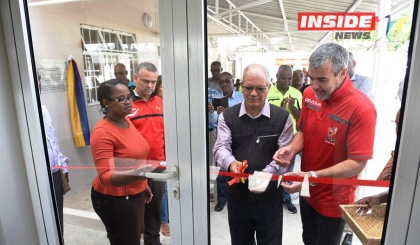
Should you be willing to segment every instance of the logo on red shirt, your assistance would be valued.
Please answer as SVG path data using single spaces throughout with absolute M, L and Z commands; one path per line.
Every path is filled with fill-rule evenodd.
M 329 143 L 330 144 L 335 145 L 335 140 L 336 142 L 335 136 L 337 132 L 337 127 L 329 127 L 328 129 L 327 136 L 325 140 L 325 142 Z
M 340 31 L 371 31 L 376 29 L 376 21 L 375 12 L 298 12 L 298 30 L 304 31 L 307 30 L 317 30 Z
M 320 106 L 321 108 L 321 103 L 318 102 L 310 99 L 309 98 L 305 98 L 305 103 L 307 103 L 315 106 L 319 108 Z

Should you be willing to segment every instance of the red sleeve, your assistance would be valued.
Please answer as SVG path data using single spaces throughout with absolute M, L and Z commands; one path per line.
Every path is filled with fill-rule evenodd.
M 114 172 L 114 158 L 113 154 L 114 150 L 114 141 L 110 132 L 106 128 L 102 127 L 98 127 L 93 130 L 90 141 L 91 143 L 91 150 L 95 166 L 98 173 L 99 179 L 103 185 L 111 185 L 111 177 Z
M 356 112 L 351 120 L 348 135 L 348 158 L 354 160 L 367 160 L 373 158 L 373 150 L 375 133 L 376 119 L 376 109 L 372 105 L 366 108 L 362 108 L 361 112 Z

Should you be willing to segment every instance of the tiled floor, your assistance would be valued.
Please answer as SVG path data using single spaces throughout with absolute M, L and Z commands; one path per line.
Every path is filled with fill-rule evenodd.
M 104 226 L 91 208 L 90 199 L 90 185 L 77 193 L 67 196 L 65 201 L 67 208 L 65 208 L 64 226 L 65 232 L 65 245 L 104 245 L 109 244 Z M 216 202 L 210 202 L 210 209 L 211 241 L 212 245 L 229 245 L 230 241 L 229 228 L 227 220 L 227 211 L 225 207 L 221 212 L 215 212 L 214 209 Z M 299 245 L 304 243 L 301 242 L 301 224 L 299 212 L 296 214 L 291 214 L 284 210 L 283 231 L 283 244 Z M 161 240 L 162 244 L 170 244 L 170 237 L 161 236 Z M 76 205 L 79 208 L 75 209 Z
M 90 197 L 90 192 L 91 186 L 87 185 L 77 191 L 73 190 L 65 196 L 64 224 L 65 234 L 65 245 L 104 245 L 109 244 L 104 226 L 95 213 L 92 208 Z M 220 212 L 214 212 L 216 201 L 210 203 L 210 232 L 212 245 L 230 245 L 230 238 L 226 207 Z M 292 200 L 296 205 L 298 209 L 298 214 L 291 214 L 284 210 L 283 225 L 283 245 L 299 245 L 303 244 L 301 237 L 301 231 L 302 233 L 300 214 L 297 195 L 296 193 L 292 195 Z M 163 245 L 170 245 L 170 237 L 161 236 L 161 241 Z M 299 157 L 295 163 L 295 171 L 300 170 L 300 160 Z M 352 244 L 359 244 L 355 240 Z
M 65 234 L 65 245 L 104 245 L 109 244 L 104 226 L 95 213 L 92 208 L 90 197 L 90 192 L 91 186 L 87 185 L 77 190 L 73 190 L 65 196 L 64 224 Z M 210 221 L 211 245 L 230 245 L 230 238 L 226 207 L 220 212 L 213 211 L 217 201 L 210 203 Z M 283 244 L 288 245 L 298 245 L 303 244 L 301 241 L 301 224 L 299 210 L 297 214 L 291 214 L 284 210 L 283 227 Z M 161 240 L 162 244 L 170 244 L 170 237 L 161 236 Z M 297 194 L 292 194 L 295 204 L 297 200 Z M 295 164 L 295 169 L 300 169 L 300 163 Z

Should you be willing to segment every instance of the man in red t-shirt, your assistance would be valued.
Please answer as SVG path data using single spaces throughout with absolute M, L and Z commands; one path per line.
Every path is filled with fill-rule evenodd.
M 290 175 L 329 178 L 340 178 L 357 179 L 357 175 L 362 171 L 368 160 L 372 158 L 376 119 L 376 110 L 370 99 L 360 91 L 353 87 L 347 71 L 349 55 L 347 50 L 339 44 L 331 43 L 326 43 L 317 48 L 310 57 L 308 75 L 312 84 L 311 88 L 304 91 L 301 115 L 298 124 L 298 131 L 289 145 L 279 149 L 272 158 L 281 166 L 288 166 L 293 156 L 302 152 L 301 172 L 288 173 Z M 300 197 L 300 206 L 303 231 L 302 237 L 305 244 L 339 244 L 343 231 L 345 221 L 341 218 L 342 214 L 339 205 L 354 203 L 354 197 L 356 186 L 350 185 L 310 184 L 310 197 Z M 295 181 L 293 184 L 283 183 L 282 187 L 290 193 L 301 191 L 301 183 Z
M 161 98 L 154 92 L 158 77 L 156 66 L 149 62 L 144 62 L 139 64 L 134 77 L 136 87 L 130 91 L 133 97 L 132 108 L 132 113 L 127 116 L 133 124 L 146 140 L 150 146 L 150 150 L 147 159 L 151 161 L 150 163 L 156 167 L 160 161 L 165 161 L 164 120 L 163 102 Z M 165 182 L 155 181 L 152 179 L 148 179 L 148 184 L 152 190 L 153 196 L 152 201 L 145 206 L 144 224 L 145 222 L 144 241 L 144 245 L 151 245 L 160 244 L 160 228 L 161 216 L 160 211 Z M 159 171 L 158 167 L 155 171 Z

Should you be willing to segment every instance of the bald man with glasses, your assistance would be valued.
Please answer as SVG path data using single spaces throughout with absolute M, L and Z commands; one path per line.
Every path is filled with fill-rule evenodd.
M 251 174 L 255 171 L 261 171 L 273 174 L 280 175 L 286 172 L 288 168 L 282 168 L 271 159 L 273 155 L 280 147 L 288 145 L 293 136 L 293 123 L 291 115 L 285 109 L 269 104 L 267 98 L 270 86 L 270 76 L 267 68 L 258 64 L 253 64 L 244 69 L 242 82 L 244 102 L 225 109 L 218 117 L 218 132 L 214 152 L 215 158 L 222 171 L 233 173 L 240 173 L 239 168 L 246 159 L 249 165 L 244 171 Z M 283 204 L 283 187 L 277 187 L 277 181 L 271 181 L 264 192 L 256 193 L 249 191 L 248 180 L 243 183 L 239 182 L 228 187 L 228 198 L 227 209 L 232 245 L 253 245 L 255 240 L 254 233 L 258 244 L 282 244 Z

